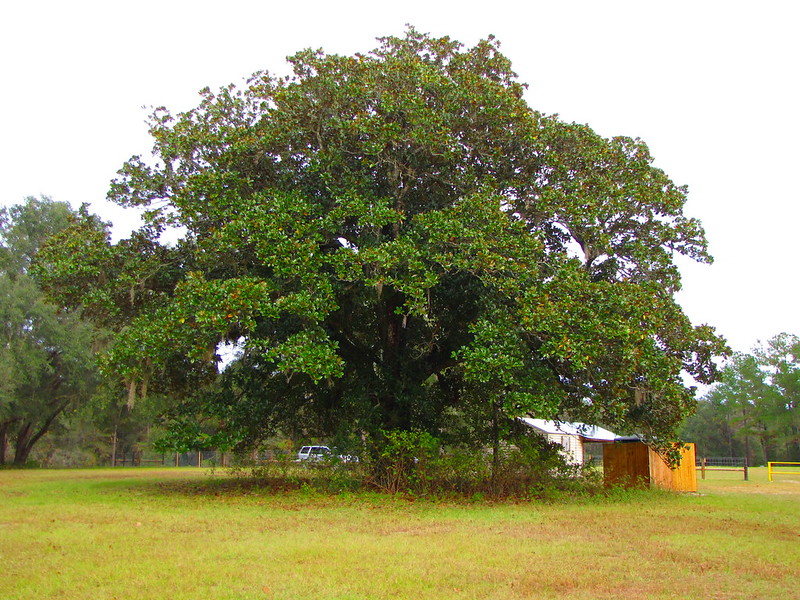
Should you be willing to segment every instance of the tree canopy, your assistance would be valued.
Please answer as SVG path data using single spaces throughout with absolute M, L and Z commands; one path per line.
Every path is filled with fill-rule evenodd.
M 66 411 L 88 397 L 95 379 L 96 369 L 92 348 L 94 334 L 90 325 L 81 321 L 75 311 L 62 311 L 46 299 L 30 273 L 31 264 L 45 240 L 68 225 L 68 220 L 74 213 L 66 203 L 58 203 L 46 198 L 37 199 L 30 197 L 22 204 L 0 209 L 0 322 L 2 326 L 2 344 L 0 348 L 0 465 L 10 461 L 18 465 L 25 464 L 32 448 L 58 421 Z M 13 458 L 5 455 L 9 442 L 13 447 Z
M 672 298 L 681 285 L 674 255 L 710 262 L 701 224 L 682 214 L 687 192 L 658 169 L 642 140 L 620 137 L 606 140 L 586 126 L 566 123 L 528 107 L 521 84 L 493 37 L 467 49 L 449 38 L 434 38 L 409 28 L 404 37 L 382 37 L 375 51 L 346 57 L 307 49 L 290 58 L 291 76 L 255 73 L 244 86 L 202 91 L 198 107 L 176 115 L 161 107 L 150 118 L 155 162 L 134 157 L 123 166 L 108 195 L 116 204 L 144 210 L 145 225 L 130 238 L 112 245 L 105 226 L 86 215 L 43 253 L 41 275 L 51 295 L 117 332 L 104 367 L 127 383 L 131 400 L 157 388 L 183 398 L 185 409 L 213 419 L 220 433 L 241 444 L 253 443 L 277 430 L 313 435 L 415 428 L 442 434 L 470 421 L 478 444 L 481 425 L 500 415 L 582 419 L 665 441 L 674 438 L 676 426 L 694 407 L 693 390 L 682 384 L 682 370 L 706 384 L 716 377 L 712 358 L 726 347 L 709 326 L 694 327 Z M 218 376 L 221 344 L 236 347 L 238 358 Z

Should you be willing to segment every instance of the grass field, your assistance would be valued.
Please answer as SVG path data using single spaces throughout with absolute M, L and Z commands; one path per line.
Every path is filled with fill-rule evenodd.
M 766 469 L 751 469 L 750 482 L 741 481 L 741 473 L 711 472 L 696 495 L 649 492 L 621 492 L 589 499 L 501 504 L 415 501 L 368 495 L 323 496 L 308 489 L 285 493 L 234 485 L 229 477 L 198 469 L 0 470 L 0 597 L 4 599 L 292 599 L 324 599 L 683 598 L 800 598 L 800 473 L 767 483 Z

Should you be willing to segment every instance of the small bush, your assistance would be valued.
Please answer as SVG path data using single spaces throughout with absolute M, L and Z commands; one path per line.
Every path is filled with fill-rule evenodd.
M 560 454 L 559 447 L 538 436 L 520 436 L 513 445 L 507 444 L 501 447 L 500 454 L 495 458 L 491 451 L 467 446 L 443 448 L 438 439 L 424 432 L 384 432 L 383 439 L 374 445 L 367 471 L 365 482 L 369 487 L 392 494 L 403 493 L 418 496 L 459 496 L 467 498 L 517 498 L 548 497 L 565 493 L 574 494 L 592 492 L 599 488 L 599 479 L 581 467 L 568 464 Z
M 367 483 L 374 488 L 391 493 L 406 492 L 419 492 L 427 487 L 430 480 L 434 477 L 441 445 L 438 439 L 425 432 L 405 431 L 383 431 L 381 440 L 373 443 L 369 453 L 370 473 Z
M 384 431 L 379 440 L 372 439 L 359 454 L 360 462 L 345 462 L 334 456 L 325 461 L 296 462 L 294 452 L 270 453 L 272 459 L 263 461 L 241 460 L 237 472 L 240 476 L 253 478 L 273 489 L 303 489 L 324 493 L 377 492 L 417 497 L 478 499 L 529 498 L 548 499 L 593 494 L 602 489 L 602 480 L 597 472 L 567 463 L 559 451 L 560 447 L 534 435 L 520 435 L 502 446 L 496 460 L 490 449 L 465 446 L 443 446 L 439 439 L 425 432 L 403 431 Z

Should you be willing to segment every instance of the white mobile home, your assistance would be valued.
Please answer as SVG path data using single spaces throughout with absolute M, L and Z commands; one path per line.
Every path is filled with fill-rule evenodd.
M 570 463 L 580 465 L 590 462 L 592 458 L 586 451 L 587 444 L 602 444 L 615 442 L 616 434 L 600 427 L 576 422 L 571 423 L 520 417 L 519 420 L 549 440 L 562 446 L 561 452 Z

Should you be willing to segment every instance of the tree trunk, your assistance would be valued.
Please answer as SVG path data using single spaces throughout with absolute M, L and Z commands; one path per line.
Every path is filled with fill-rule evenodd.
M 117 441 L 117 430 L 116 425 L 114 431 L 112 435 L 111 452 L 111 459 L 110 463 L 112 467 L 116 466 Z
M 733 431 L 728 422 L 726 420 L 725 425 L 725 433 L 727 438 L 728 444 L 728 456 L 734 456 Z
M 746 459 L 748 462 L 748 464 L 754 464 L 753 461 L 753 457 L 751 456 L 750 439 L 748 435 L 745 435 L 745 455 Z
M 62 401 L 59 405 L 53 402 L 51 404 L 52 411 L 38 430 L 34 431 L 33 422 L 24 423 L 19 430 L 15 443 L 15 453 L 14 464 L 18 466 L 23 466 L 27 461 L 30 453 L 33 447 L 50 428 L 57 417 L 65 410 L 69 403 L 68 401 Z M 56 407 L 52 408 L 53 404 Z
M 491 488 L 493 494 L 497 494 L 497 475 L 499 470 L 500 452 L 499 419 L 500 406 L 497 402 L 493 403 L 492 428 L 492 436 L 493 446 L 492 451 Z
M 403 380 L 402 372 L 405 355 L 405 328 L 407 324 L 407 318 L 399 315 L 397 311 L 404 304 L 404 295 L 390 288 L 383 288 L 377 302 L 379 332 L 383 356 L 385 387 L 379 400 L 383 412 L 382 419 L 384 427 L 390 430 L 395 429 L 406 430 L 411 427 L 411 415 L 406 399 L 402 398 L 404 392 L 400 384 Z
M 0 465 L 5 465 L 6 461 L 7 452 L 8 444 L 8 430 L 11 424 L 10 420 L 5 422 L 0 423 Z
M 788 451 L 789 453 L 788 460 L 793 461 L 800 461 L 800 434 L 796 426 L 792 425 L 790 428 L 791 436 L 787 445 Z
M 32 446 L 31 439 L 31 423 L 27 422 L 22 425 L 17 434 L 15 444 L 15 449 L 14 466 L 24 466 L 27 461 Z

